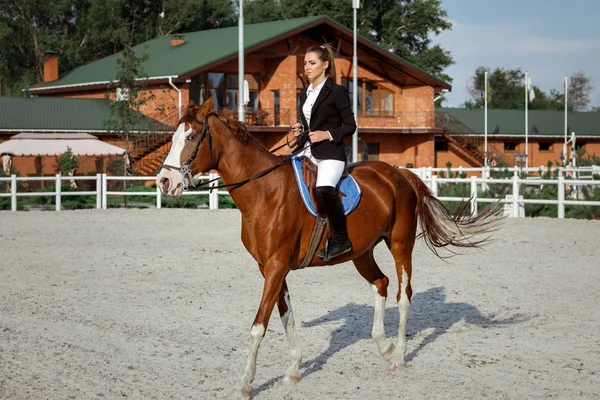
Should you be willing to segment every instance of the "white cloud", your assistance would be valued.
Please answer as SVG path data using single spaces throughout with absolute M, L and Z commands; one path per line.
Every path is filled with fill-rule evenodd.
M 592 105 L 600 104 L 600 73 L 596 67 L 600 62 L 600 45 L 592 38 L 564 39 L 542 36 L 533 31 L 524 23 L 505 22 L 486 25 L 466 25 L 453 20 L 453 31 L 443 33 L 432 39 L 451 52 L 456 64 L 449 68 L 446 72 L 454 78 L 453 92 L 446 96 L 448 106 L 457 106 L 470 98 L 466 89 L 467 82 L 478 66 L 487 66 L 493 69 L 498 67 L 509 68 L 519 68 L 530 71 L 534 84 L 547 92 L 552 88 L 562 91 L 562 77 L 581 70 L 592 79 Z

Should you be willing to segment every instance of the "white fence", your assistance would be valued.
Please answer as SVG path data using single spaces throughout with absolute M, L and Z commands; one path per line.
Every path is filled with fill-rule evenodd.
M 585 201 L 575 198 L 568 197 L 566 188 L 587 185 L 600 185 L 600 180 L 592 180 L 592 174 L 600 174 L 600 167 L 571 169 L 569 170 L 558 169 L 558 179 L 542 179 L 538 177 L 529 177 L 524 179 L 519 176 L 521 169 L 514 168 L 512 178 L 496 179 L 490 178 L 490 168 L 455 168 L 451 169 L 437 168 L 428 168 L 410 169 L 415 173 L 429 186 L 435 196 L 442 201 L 457 201 L 470 200 L 471 212 L 477 215 L 479 203 L 492 203 L 499 201 L 505 205 L 505 212 L 512 217 L 523 217 L 524 204 L 556 204 L 558 209 L 557 218 L 565 218 L 565 205 L 600 206 L 600 201 Z M 154 182 L 157 178 L 153 176 L 134 176 L 122 177 L 99 174 L 95 176 L 62 176 L 58 174 L 54 177 L 18 177 L 14 174 L 10 177 L 0 178 L 0 183 L 5 182 L 9 183 L 10 191 L 0 193 L 0 197 L 11 197 L 11 211 L 17 211 L 17 201 L 19 197 L 46 196 L 55 196 L 55 210 L 61 211 L 62 196 L 80 196 L 89 195 L 96 196 L 96 209 L 107 209 L 109 196 L 119 196 L 123 197 L 148 196 L 156 197 L 156 208 L 162 208 L 162 196 L 159 190 L 145 192 L 113 191 L 107 190 L 109 181 L 137 181 Z M 530 186 L 533 185 L 558 185 L 558 195 L 555 200 L 545 199 L 524 199 L 520 196 L 521 186 Z M 470 197 L 438 197 L 438 186 L 445 183 L 470 183 Z M 488 198 L 478 198 L 479 189 L 485 190 L 487 184 L 510 184 L 512 188 L 509 195 L 502 199 Z M 18 182 L 37 181 L 54 181 L 55 189 L 51 192 L 17 192 Z M 61 190 L 62 182 L 67 181 L 84 181 L 82 180 L 95 181 L 96 191 L 72 191 L 66 192 Z M 214 190 L 210 194 L 208 190 L 183 192 L 184 196 L 208 195 L 209 203 L 209 209 L 218 209 L 219 196 L 229 195 L 228 191 Z M 439 172 L 474 172 L 481 176 L 474 175 L 469 178 L 458 178 L 440 177 Z M 217 173 L 197 177 L 198 181 L 217 178 Z M 571 177 L 579 177 L 582 179 L 568 179 L 564 176 Z M 210 186 L 216 186 L 218 182 L 213 182 Z

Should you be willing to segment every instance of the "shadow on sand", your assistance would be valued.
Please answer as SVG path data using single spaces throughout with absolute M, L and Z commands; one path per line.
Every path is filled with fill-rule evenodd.
M 405 356 L 406 363 L 412 361 L 422 349 L 442 335 L 453 325 L 463 319 L 466 323 L 486 328 L 496 326 L 511 325 L 521 323 L 528 319 L 517 313 L 508 319 L 496 319 L 492 316 L 483 315 L 475 306 L 467 303 L 446 302 L 446 297 L 443 287 L 437 287 L 414 295 L 411 302 L 411 309 L 407 326 L 407 341 L 410 347 L 411 338 L 420 332 L 434 329 L 431 333 L 426 336 L 416 348 Z M 328 348 L 316 358 L 303 362 L 300 367 L 303 378 L 321 369 L 334 354 L 362 340 L 371 339 L 372 322 L 374 310 L 373 306 L 361 305 L 350 303 L 311 321 L 303 322 L 300 328 L 312 327 L 339 321 L 344 323 L 332 333 Z M 389 307 L 390 301 L 396 300 L 391 295 L 388 299 L 388 306 L 385 313 L 385 325 L 386 337 L 397 337 L 399 318 L 397 306 Z M 264 383 L 253 391 L 255 395 L 272 386 L 284 376 L 279 376 Z

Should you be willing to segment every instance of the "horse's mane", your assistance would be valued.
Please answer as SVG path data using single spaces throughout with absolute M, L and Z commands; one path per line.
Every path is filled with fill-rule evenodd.
M 246 124 L 241 122 L 227 117 L 212 111 L 206 116 L 213 116 L 226 125 L 226 126 L 236 139 L 242 143 L 242 144 L 246 145 L 252 140 L 256 140 L 253 136 L 249 134 Z M 182 116 L 179 123 L 190 123 L 196 120 L 197 107 L 189 107 L 186 111 Z

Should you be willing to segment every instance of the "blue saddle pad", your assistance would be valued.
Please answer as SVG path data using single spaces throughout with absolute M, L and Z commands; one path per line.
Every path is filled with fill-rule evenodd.
M 361 190 L 357 183 L 351 175 L 349 175 L 339 181 L 338 190 L 343 193 L 342 200 L 345 215 L 349 214 L 356 208 L 360 201 L 361 195 Z M 292 164 L 301 197 L 307 209 L 313 216 L 317 216 L 316 208 L 313 202 L 307 185 L 303 179 L 303 166 L 302 159 L 295 155 L 292 159 Z

